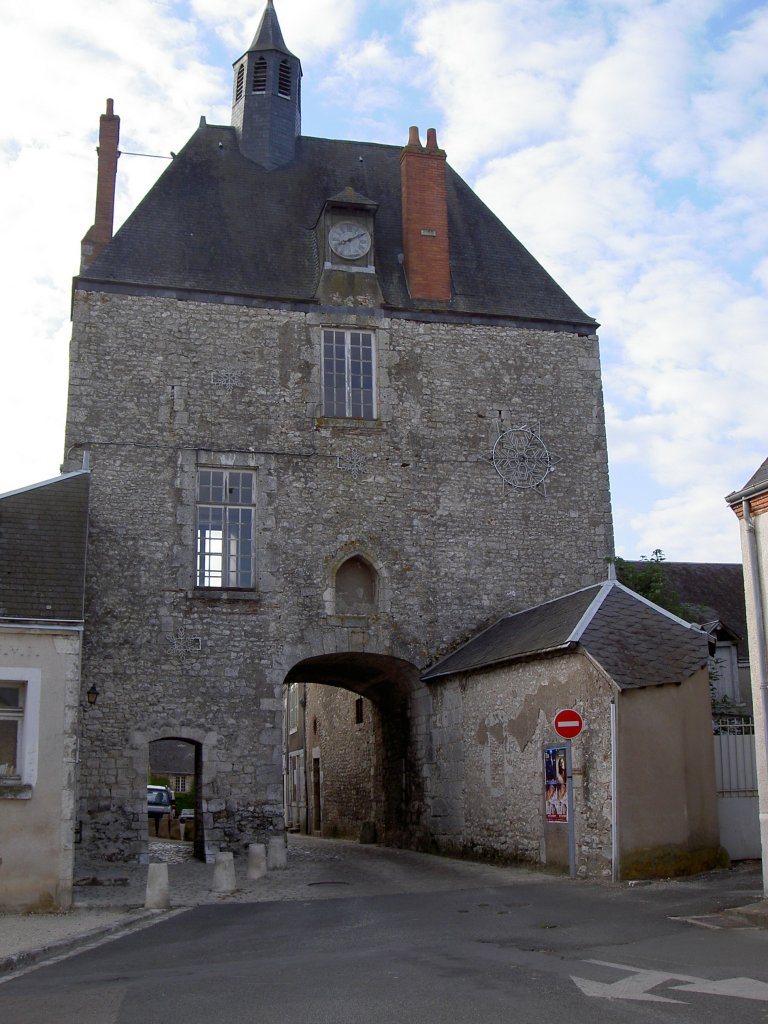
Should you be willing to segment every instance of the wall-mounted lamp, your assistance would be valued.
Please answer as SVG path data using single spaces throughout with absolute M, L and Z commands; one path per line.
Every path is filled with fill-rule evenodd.
M 94 682 L 86 694 L 87 700 L 90 705 L 94 705 L 96 703 L 99 696 L 99 692 Z

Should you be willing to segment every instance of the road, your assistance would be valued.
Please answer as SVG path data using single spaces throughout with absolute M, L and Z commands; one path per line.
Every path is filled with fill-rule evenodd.
M 0 985 L 1 1024 L 204 1024 L 284 1024 L 289 1021 L 310 1024 L 486 1024 L 511 1021 L 522 1024 L 567 1020 L 571 1024 L 733 1021 L 754 1024 L 768 1020 L 768 930 L 721 926 L 718 917 L 692 923 L 690 919 L 739 902 L 736 876 L 627 888 L 513 872 L 495 874 L 504 884 L 487 884 L 487 876 L 451 861 L 452 886 L 445 888 L 445 861 L 353 847 L 349 855 L 306 884 L 306 898 L 200 907 L 171 915 L 152 927 L 30 971 Z

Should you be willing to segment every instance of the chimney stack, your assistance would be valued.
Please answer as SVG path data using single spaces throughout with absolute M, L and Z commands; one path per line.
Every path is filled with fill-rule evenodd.
M 100 119 L 96 199 L 94 225 L 88 230 L 81 243 L 81 272 L 91 265 L 112 237 L 117 166 L 120 119 L 114 112 L 113 99 L 107 99 L 106 114 L 101 115 Z
M 410 295 L 414 300 L 448 302 L 451 298 L 446 181 L 446 152 L 438 148 L 435 128 L 428 129 L 426 148 L 421 145 L 418 127 L 409 128 L 409 139 L 401 154 L 401 184 L 403 227 L 404 265 Z

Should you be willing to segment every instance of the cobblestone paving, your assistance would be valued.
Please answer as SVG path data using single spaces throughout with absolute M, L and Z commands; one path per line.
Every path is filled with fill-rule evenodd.
M 213 866 L 193 859 L 191 844 L 159 840 L 150 842 L 150 862 L 169 864 L 169 888 L 172 908 L 218 903 L 324 899 L 344 896 L 439 890 L 523 881 L 546 884 L 546 876 L 517 868 L 503 868 L 442 858 L 400 850 L 362 846 L 358 843 L 289 836 L 287 869 L 269 871 L 261 880 L 247 880 L 246 858 L 235 859 L 236 891 L 225 894 L 212 892 Z M 81 860 L 76 867 L 75 905 L 79 907 L 142 907 L 145 899 L 147 866 L 137 864 L 114 864 Z

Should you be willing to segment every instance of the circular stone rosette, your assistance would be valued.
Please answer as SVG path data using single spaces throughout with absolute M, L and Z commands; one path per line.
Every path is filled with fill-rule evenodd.
M 504 431 L 497 439 L 492 450 L 492 459 L 494 467 L 501 478 L 511 486 L 519 488 L 535 488 L 541 486 L 553 469 L 552 459 L 541 437 L 533 430 L 527 427 L 518 427 Z

